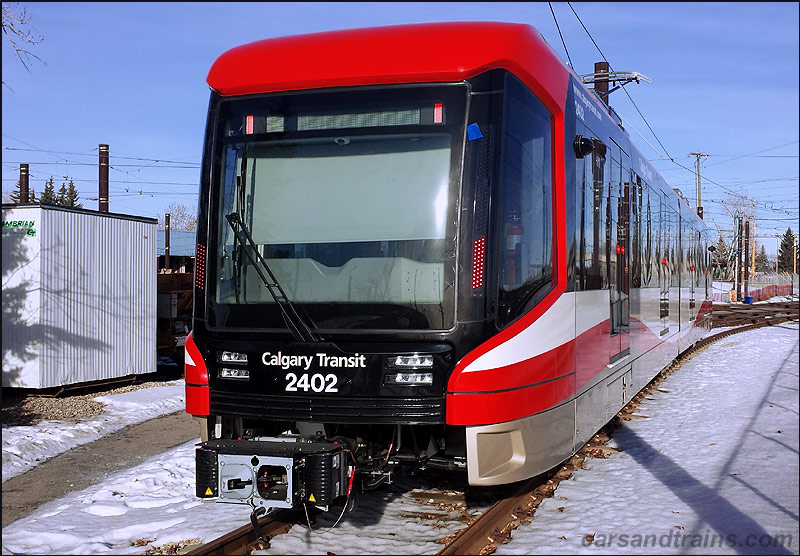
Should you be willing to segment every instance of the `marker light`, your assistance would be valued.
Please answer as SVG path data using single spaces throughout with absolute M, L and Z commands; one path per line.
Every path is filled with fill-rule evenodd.
M 199 290 L 204 290 L 205 267 L 206 249 L 205 245 L 197 244 L 196 247 L 195 281 L 195 285 Z
M 249 135 L 254 133 L 254 116 L 252 115 L 247 115 L 246 118 L 246 129 L 245 133 Z
M 249 379 L 249 369 L 229 368 L 220 368 L 218 371 L 218 378 L 239 379 Z
M 248 361 L 247 354 L 229 351 L 223 351 L 217 353 L 217 361 L 223 363 L 247 363 Z
M 406 355 L 391 357 L 387 360 L 388 368 L 404 368 L 408 369 L 431 368 L 433 367 L 433 355 L 418 355 Z
M 473 246 L 472 279 L 472 288 L 476 289 L 482 286 L 484 282 L 484 272 L 485 260 L 486 240 L 484 236 L 475 240 Z
M 434 103 L 434 114 L 433 119 L 434 123 L 443 123 L 443 103 Z

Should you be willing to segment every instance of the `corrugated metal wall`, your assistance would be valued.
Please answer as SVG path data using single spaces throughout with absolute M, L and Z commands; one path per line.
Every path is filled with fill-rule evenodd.
M 42 387 L 56 386 L 154 372 L 156 361 L 156 223 L 91 213 L 51 210 L 44 210 L 42 217 L 42 306 L 41 323 L 46 333 L 46 341 L 42 350 Z
M 18 384 L 18 386 L 45 388 L 156 372 L 156 221 L 98 212 L 63 210 L 45 207 L 41 209 L 41 222 L 39 226 L 41 302 L 39 316 L 39 384 Z
M 3 309 L 2 332 L 2 386 L 39 388 L 40 384 L 40 328 L 39 321 L 41 301 L 40 272 L 40 218 L 41 210 L 37 207 L 4 207 L 2 209 L 2 305 Z

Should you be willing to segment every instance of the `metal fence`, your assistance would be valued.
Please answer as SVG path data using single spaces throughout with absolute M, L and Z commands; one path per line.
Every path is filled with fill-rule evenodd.
M 778 297 L 798 296 L 800 292 L 800 278 L 799 274 L 775 273 L 757 273 L 749 282 L 747 291 L 742 284 L 742 300 L 752 302 L 763 301 Z M 737 302 L 736 284 L 734 282 L 714 281 L 713 286 L 712 300 L 718 302 Z

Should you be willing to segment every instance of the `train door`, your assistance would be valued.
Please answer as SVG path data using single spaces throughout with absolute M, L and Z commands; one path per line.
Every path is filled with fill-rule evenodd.
M 697 278 L 699 275 L 699 263 L 697 257 L 699 242 L 699 233 L 691 222 L 687 222 L 686 237 L 690 239 L 687 251 L 689 279 L 689 296 L 687 321 L 692 324 L 696 317 L 696 294 Z
M 668 326 L 678 330 L 683 329 L 682 320 L 686 312 L 683 306 L 682 297 L 687 289 L 681 285 L 686 273 L 683 268 L 684 259 L 682 251 L 684 242 L 681 236 L 682 227 L 679 202 L 675 198 L 672 203 L 666 202 L 669 222 L 667 264 L 669 277 L 667 288 L 669 311 Z
M 632 176 L 627 164 L 623 163 L 623 173 L 622 196 L 620 200 L 618 246 L 619 246 L 617 279 L 619 296 L 618 309 L 619 316 L 618 329 L 620 336 L 620 353 L 624 356 L 630 354 L 630 316 L 631 304 L 630 300 L 631 268 L 631 213 L 633 182 Z
M 607 233 L 607 263 L 610 300 L 610 331 L 611 339 L 609 353 L 609 362 L 613 363 L 630 354 L 629 333 L 630 311 L 629 264 L 630 248 L 629 250 L 630 171 L 626 153 L 615 146 L 612 152 L 611 163 L 611 177 L 609 185 Z

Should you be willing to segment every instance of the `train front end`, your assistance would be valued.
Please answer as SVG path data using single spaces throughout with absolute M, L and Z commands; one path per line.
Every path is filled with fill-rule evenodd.
M 207 440 L 198 451 L 198 495 L 272 508 L 309 502 L 324 506 L 351 490 L 354 471 L 359 470 L 361 488 L 390 480 L 391 471 L 405 456 L 431 464 L 446 444 L 444 400 L 446 383 L 456 355 L 451 336 L 456 322 L 457 200 L 460 195 L 466 88 L 462 85 L 412 86 L 320 93 L 296 93 L 216 100 L 211 138 L 212 164 L 205 223 L 205 280 L 190 346 L 205 366 L 208 382 Z
M 448 411 L 458 362 L 553 291 L 552 115 L 508 70 L 490 67 L 504 56 L 475 47 L 474 69 L 458 65 L 464 49 L 453 49 L 440 63 L 456 68 L 449 73 L 429 70 L 366 79 L 361 71 L 338 69 L 342 76 L 296 86 L 216 87 L 212 72 L 197 234 L 197 272 L 193 331 L 186 344 L 187 411 L 205 423 L 197 455 L 197 496 L 269 510 L 307 504 L 326 507 L 336 500 L 389 482 L 400 465 L 467 472 L 469 426 L 497 423 L 484 402 L 473 416 L 464 397 Z M 396 40 L 379 29 L 369 34 L 312 36 L 315 56 L 328 51 L 325 41 L 354 40 L 366 43 Z M 227 60 L 226 76 L 249 71 L 247 60 L 261 59 L 258 45 Z M 527 143 L 520 147 L 505 139 L 509 118 L 525 116 Z M 297 58 L 296 42 L 278 42 L 267 47 Z M 528 26 L 491 27 L 491 33 L 531 34 Z M 505 409 L 501 415 L 526 415 L 527 408 Z M 413 26 L 403 32 L 431 38 L 428 33 Z M 460 27 L 444 26 L 438 30 L 460 36 Z M 526 179 L 539 180 L 529 190 L 520 183 Z M 520 201 L 535 208 L 520 212 Z M 394 65 L 416 65 L 404 58 Z

